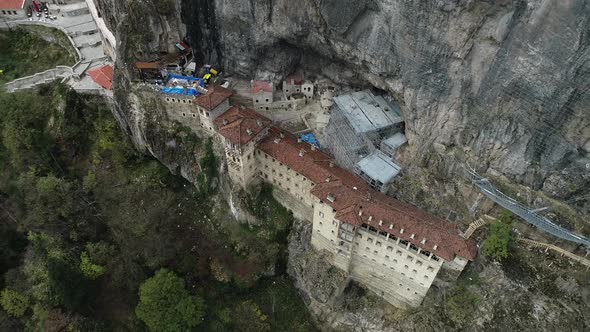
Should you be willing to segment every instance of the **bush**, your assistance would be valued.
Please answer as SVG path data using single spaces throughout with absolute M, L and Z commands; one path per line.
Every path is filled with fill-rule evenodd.
M 455 323 L 457 327 L 462 327 L 470 318 L 477 307 L 479 301 L 479 297 L 469 291 L 469 289 L 463 285 L 460 285 L 455 288 L 447 299 L 446 304 L 446 315 Z
M 201 323 L 204 312 L 204 304 L 202 299 L 196 296 L 192 296 L 185 288 L 184 281 L 173 272 L 166 269 L 160 269 L 153 277 L 146 280 L 140 287 L 139 295 L 140 301 L 135 310 L 137 317 L 143 321 L 151 331 L 187 331 Z
M 509 246 L 512 240 L 511 226 L 512 222 L 512 214 L 507 211 L 502 213 L 498 222 L 494 223 L 490 226 L 490 233 L 485 241 L 483 245 L 484 255 L 485 255 L 499 261 L 506 259 L 509 255 Z
M 22 317 L 26 311 L 29 305 L 28 298 L 24 295 L 16 291 L 8 289 L 4 289 L 0 295 L 0 304 L 5 311 L 9 314 L 14 317 Z

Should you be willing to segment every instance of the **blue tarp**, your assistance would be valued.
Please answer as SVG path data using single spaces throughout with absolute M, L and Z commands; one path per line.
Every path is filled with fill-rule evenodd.
M 313 133 L 307 133 L 309 134 L 304 134 L 300 136 L 300 139 L 305 142 L 310 143 L 308 144 L 314 145 L 319 148 L 321 148 L 320 142 L 317 140 Z
M 160 89 L 160 92 L 167 94 L 187 95 L 194 96 L 199 95 L 199 92 L 194 88 L 190 86 L 196 82 L 199 86 L 204 87 L 204 82 L 202 78 L 192 77 L 173 74 L 169 74 L 167 77 L 167 83 L 171 81 L 177 85 L 174 87 L 165 87 Z M 186 93 L 182 85 L 187 85 Z

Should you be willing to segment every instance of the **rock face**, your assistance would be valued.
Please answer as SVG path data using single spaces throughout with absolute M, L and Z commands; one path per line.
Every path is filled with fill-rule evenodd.
M 418 1 L 392 0 L 249 0 L 183 1 L 183 8 L 195 11 L 182 13 L 190 38 L 201 51 L 206 61 L 218 61 L 230 72 L 244 76 L 278 80 L 300 65 L 340 83 L 358 85 L 370 84 L 394 94 L 402 102 L 412 163 L 423 162 L 422 156 L 441 153 L 441 149 L 433 150 L 433 146 L 443 146 L 446 154 L 455 154 L 461 162 L 467 160 L 481 172 L 501 173 L 511 180 L 539 189 L 546 189 L 548 194 L 565 199 L 578 193 L 590 184 L 590 169 L 585 168 L 590 152 L 590 99 L 587 82 L 590 77 L 590 4 L 584 0 L 520 0 L 478 1 L 456 0 Z

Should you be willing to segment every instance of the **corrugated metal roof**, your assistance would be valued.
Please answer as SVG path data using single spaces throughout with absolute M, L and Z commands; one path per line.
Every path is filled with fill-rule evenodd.
M 357 163 L 357 167 L 363 172 L 373 179 L 379 181 L 384 184 L 389 183 L 395 176 L 399 174 L 401 167 L 394 163 L 389 156 L 378 150 L 376 150 L 368 156 L 362 159 Z
M 387 102 L 383 97 L 374 95 L 368 91 L 361 91 L 350 94 L 341 95 L 334 98 L 334 102 L 343 113 L 357 133 L 364 133 L 374 131 L 392 126 L 403 121 L 398 104 Z

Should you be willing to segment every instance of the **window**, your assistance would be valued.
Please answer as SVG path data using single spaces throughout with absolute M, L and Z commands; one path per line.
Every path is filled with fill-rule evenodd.
M 408 265 L 404 265 L 404 268 L 407 269 L 410 267 Z
M 387 249 L 388 251 L 392 251 L 393 249 L 393 247 L 392 246 L 388 246 Z
M 388 261 L 390 258 L 387 254 L 385 257 Z
M 260 101 L 257 99 L 254 101 L 257 103 Z
M 432 266 L 428 266 L 427 269 L 429 271 L 433 271 L 433 267 Z
M 397 259 L 393 259 L 393 262 L 397 264 L 398 263 Z
M 377 255 L 379 253 L 377 251 L 373 251 L 373 254 Z
M 423 261 L 417 260 L 417 262 L 416 262 L 418 266 L 422 266 L 423 263 L 421 262 Z
M 2 14 L 5 15 L 6 13 L 6 11 L 4 10 L 2 10 Z
M 373 239 L 369 237 L 367 240 L 369 243 L 373 243 Z
M 400 256 L 402 255 L 402 252 L 399 250 L 397 250 L 396 253 L 397 254 Z
M 408 259 L 411 263 L 413 261 L 413 257 L 409 255 L 407 257 L 407 261 Z
M 366 251 L 370 251 L 370 248 L 368 247 L 365 248 Z
M 412 270 L 413 273 L 417 273 L 417 270 L 415 269 Z
M 425 274 L 424 279 L 429 279 L 428 275 L 426 275 Z
M 377 241 L 376 244 L 377 246 L 381 246 L 383 244 L 379 241 Z

